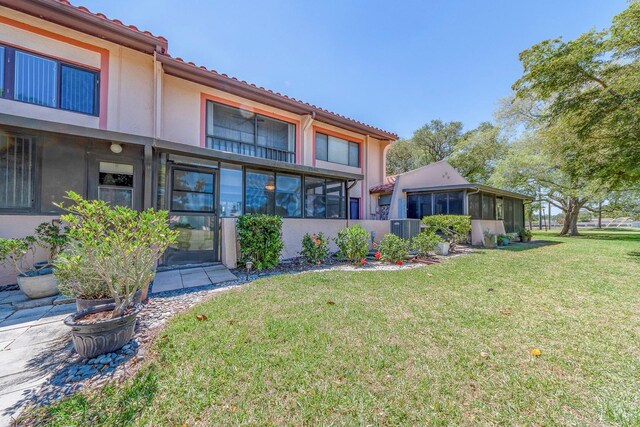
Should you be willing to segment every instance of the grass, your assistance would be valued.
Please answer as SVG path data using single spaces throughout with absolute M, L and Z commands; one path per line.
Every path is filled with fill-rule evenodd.
M 30 414 L 43 425 L 61 426 L 78 425 L 435 425 L 640 425 L 640 292 L 640 233 L 595 231 L 578 238 L 562 238 L 540 232 L 533 237 L 549 244 L 480 251 L 433 266 L 394 272 L 320 272 L 263 279 L 241 289 L 221 294 L 172 320 L 155 343 L 151 359 L 132 380 L 97 391 L 78 394 Z M 538 359 L 529 354 L 532 348 L 542 349 Z M 197 314 L 207 314 L 207 321 L 197 321 Z

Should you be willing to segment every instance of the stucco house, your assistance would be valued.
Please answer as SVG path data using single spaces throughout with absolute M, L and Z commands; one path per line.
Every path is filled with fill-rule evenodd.
M 228 266 L 236 265 L 235 217 L 244 213 L 273 213 L 283 217 L 284 257 L 296 255 L 304 232 L 323 231 L 331 236 L 349 223 L 358 222 L 381 235 L 388 231 L 388 222 L 376 220 L 367 188 L 385 180 L 385 152 L 398 135 L 171 56 L 168 40 L 62 0 L 0 0 L 0 237 L 21 237 L 31 233 L 37 224 L 57 218 L 62 212 L 54 203 L 63 201 L 64 192 L 71 189 L 86 197 L 100 199 L 138 209 L 152 207 L 170 211 L 170 223 L 180 231 L 179 242 L 167 252 L 163 264 L 174 265 L 221 262 Z M 15 274 L 0 270 L 0 284 L 15 283 Z
M 443 160 L 402 174 L 387 177 L 383 183 L 371 187 L 369 191 L 373 198 L 371 206 L 376 208 L 372 214 L 380 219 L 385 220 L 412 218 L 419 219 L 429 215 L 444 214 L 470 215 L 472 224 L 471 244 L 482 245 L 484 229 L 499 234 L 517 232 L 524 227 L 524 204 L 532 200 L 528 196 L 468 181 L 447 162 Z

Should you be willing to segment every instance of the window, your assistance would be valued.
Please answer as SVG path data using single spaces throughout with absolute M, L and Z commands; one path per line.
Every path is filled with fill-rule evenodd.
M 360 144 L 318 132 L 316 135 L 316 159 L 355 167 L 359 167 L 360 157 Z
M 35 144 L 32 138 L 2 134 L 0 136 L 0 209 L 25 210 L 29 210 L 34 208 L 34 174 Z
M 326 180 L 326 218 L 346 218 L 346 198 L 345 183 L 342 181 L 338 181 Z
M 482 219 L 481 193 L 473 193 L 468 195 L 469 214 L 472 219 Z
M 242 214 L 242 203 L 243 193 L 242 184 L 243 176 L 242 167 L 234 165 L 222 165 L 220 172 L 220 216 L 225 217 L 235 217 Z
M 306 177 L 305 180 L 305 216 L 312 218 L 326 218 L 325 188 L 325 180 L 320 178 Z
M 421 219 L 426 216 L 442 214 L 461 215 L 464 213 L 464 193 L 461 191 L 456 191 L 452 192 L 437 192 L 433 193 L 407 194 L 407 217 L 412 218 Z
M 455 192 L 448 192 L 448 213 L 452 215 L 464 215 L 464 193 L 461 191 L 457 191 Z
M 300 217 L 302 214 L 302 180 L 300 176 L 280 174 L 277 174 L 276 181 L 275 214 L 284 217 Z
M 347 204 L 345 181 L 328 180 L 312 177 L 305 177 L 305 216 L 309 218 L 321 218 L 342 219 L 346 219 L 346 202 Z
M 214 212 L 214 175 L 211 173 L 189 170 L 174 169 L 172 180 L 171 210 L 181 212 Z
M 490 194 L 486 194 L 482 193 L 482 219 L 489 220 L 495 220 L 496 216 L 495 201 L 495 197 Z
M 246 170 L 245 198 L 245 214 L 265 214 L 274 215 L 275 180 L 275 174 L 272 172 L 268 172 L 252 170 Z
M 97 109 L 95 102 L 97 98 L 96 93 L 96 73 L 75 67 L 68 66 L 63 64 L 61 67 L 61 101 L 60 108 L 63 109 L 92 115 Z
M 424 194 L 409 194 L 407 197 L 407 218 L 421 219 L 425 216 L 428 216 L 432 214 L 432 193 L 428 193 Z
M 499 197 L 495 199 L 496 207 L 496 219 L 499 220 L 503 220 L 504 218 L 504 203 L 503 198 Z
M 31 53 L 5 46 L 0 46 L 0 96 L 18 101 L 92 115 L 98 115 L 98 87 L 99 81 L 97 72 Z
M 254 113 L 250 111 L 214 102 L 207 101 L 207 121 L 206 125 L 207 135 L 206 144 L 209 148 L 273 160 L 295 163 L 295 136 L 296 128 L 295 124 Z
M 246 181 L 245 200 L 246 206 L 245 213 L 250 214 L 274 214 L 283 217 L 302 217 L 302 177 L 294 175 L 254 170 L 246 170 Z
M 98 199 L 106 201 L 115 206 L 123 206 L 133 208 L 133 165 L 107 162 L 99 162 L 99 169 L 98 194 Z

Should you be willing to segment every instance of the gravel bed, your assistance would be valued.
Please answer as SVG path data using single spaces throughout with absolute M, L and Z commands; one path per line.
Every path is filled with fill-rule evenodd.
M 411 269 L 427 265 L 409 260 L 400 265 L 382 263 L 370 257 L 364 266 L 349 264 L 332 257 L 323 265 L 310 265 L 301 258 L 297 258 L 284 261 L 275 268 L 257 273 L 247 273 L 245 269 L 237 269 L 231 270 L 239 280 L 222 284 L 190 289 L 183 289 L 153 294 L 138 316 L 134 338 L 120 350 L 91 359 L 83 359 L 73 351 L 69 351 L 71 355 L 52 369 L 52 376 L 43 386 L 27 399 L 30 405 L 47 404 L 84 388 L 98 388 L 111 381 L 121 381 L 136 372 L 139 364 L 144 360 L 152 340 L 170 318 L 217 293 L 261 278 L 285 274 L 304 273 L 334 270 L 347 271 L 390 271 Z M 433 257 L 431 262 L 438 262 L 443 258 L 453 257 L 471 252 L 471 248 L 459 247 L 457 252 L 447 257 Z M 72 344 L 67 343 L 67 351 Z

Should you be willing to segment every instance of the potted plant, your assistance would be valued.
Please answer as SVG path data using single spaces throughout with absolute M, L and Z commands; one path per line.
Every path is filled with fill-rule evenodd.
M 487 229 L 485 229 L 483 233 L 483 246 L 486 248 L 492 249 L 496 248 L 497 244 L 497 235 L 492 232 L 491 230 Z
M 90 358 L 119 349 L 132 338 L 137 315 L 143 306 L 133 303 L 135 294 L 149 284 L 155 276 L 155 265 L 168 246 L 176 241 L 177 233 L 169 228 L 167 212 L 150 209 L 140 212 L 124 207 L 112 207 L 104 201 L 87 201 L 75 193 L 68 191 L 68 197 L 73 203 L 62 218 L 68 225 L 68 247 L 58 256 L 56 273 L 66 285 L 75 270 L 78 274 L 77 281 L 86 279 L 100 281 L 105 286 L 114 302 L 91 307 L 68 316 L 64 323 L 71 327 L 72 340 L 76 350 L 82 357 Z M 86 262 L 78 263 L 73 260 L 82 257 Z
M 519 234 L 521 242 L 522 242 L 526 243 L 531 241 L 532 237 L 532 232 L 529 230 L 525 228 L 521 228 Z
M 0 262 L 4 265 L 11 265 L 17 273 L 17 282 L 22 292 L 32 299 L 41 298 L 52 296 L 58 293 L 56 277 L 52 274 L 52 268 L 48 267 L 35 268 L 31 267 L 27 268 L 26 265 L 27 258 L 32 258 L 37 241 L 35 237 L 31 236 L 23 238 L 0 238 Z
M 497 242 L 498 246 L 506 246 L 510 244 L 510 241 L 509 236 L 508 236 L 505 234 L 501 234 L 497 236 Z

